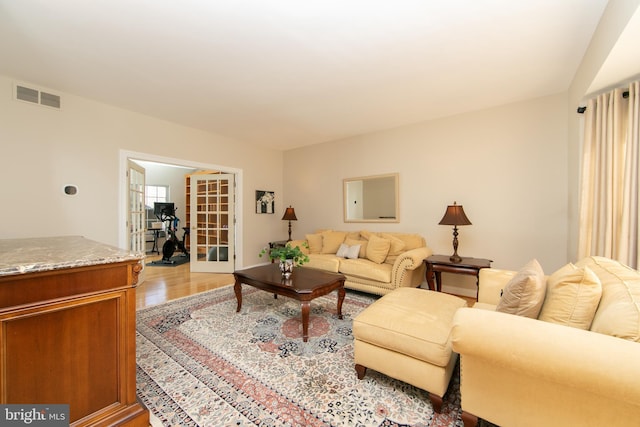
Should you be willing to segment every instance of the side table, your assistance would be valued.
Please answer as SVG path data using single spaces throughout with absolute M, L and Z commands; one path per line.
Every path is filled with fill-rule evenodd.
M 273 248 L 282 247 L 287 246 L 285 245 L 289 242 L 285 240 L 281 241 L 275 241 L 269 242 L 269 247 L 273 249 Z
M 479 258 L 463 257 L 461 262 L 455 263 L 450 260 L 450 256 L 446 255 L 432 255 L 424 260 L 426 267 L 426 279 L 430 290 L 434 290 L 441 292 L 442 286 L 441 273 L 444 272 L 458 274 L 472 275 L 476 277 L 476 285 L 478 289 L 479 271 L 483 268 L 490 268 L 492 260 Z M 434 282 L 435 275 L 435 284 Z
M 285 247 L 288 242 L 289 241 L 284 240 L 282 241 L 275 241 L 269 242 L 269 248 L 272 249 L 281 247 Z M 274 263 L 274 259 L 272 259 L 271 262 Z

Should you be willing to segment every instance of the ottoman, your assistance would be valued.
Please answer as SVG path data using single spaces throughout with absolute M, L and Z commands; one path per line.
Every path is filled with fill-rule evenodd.
M 353 321 L 355 367 L 359 380 L 365 377 L 367 367 L 369 368 L 427 391 L 435 411 L 440 412 L 443 397 L 448 387 L 458 355 L 452 351 L 451 330 L 453 316 L 458 309 L 467 305 L 462 298 L 438 292 L 414 288 L 399 288 L 385 295 L 361 312 Z

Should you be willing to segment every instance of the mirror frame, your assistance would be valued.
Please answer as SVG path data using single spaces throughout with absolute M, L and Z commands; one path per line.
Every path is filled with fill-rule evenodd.
M 347 178 L 343 179 L 343 218 L 345 223 L 400 223 L 399 206 L 399 173 L 390 173 L 392 174 L 387 174 Z M 348 218 L 348 212 L 347 207 L 351 203 L 348 199 L 347 201 L 348 193 L 347 187 L 349 183 L 357 181 L 363 181 L 375 179 L 379 179 L 382 178 L 394 178 L 394 193 L 395 197 L 394 206 L 395 218 L 358 219 Z

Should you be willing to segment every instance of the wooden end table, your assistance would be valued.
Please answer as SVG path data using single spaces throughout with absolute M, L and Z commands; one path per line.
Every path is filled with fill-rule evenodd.
M 308 342 L 308 333 L 310 306 L 310 301 L 318 297 L 328 294 L 334 290 L 338 290 L 337 311 L 338 317 L 342 320 L 342 306 L 346 293 L 344 287 L 345 276 L 314 269 L 299 267 L 295 267 L 290 279 L 284 279 L 277 263 L 234 271 L 235 282 L 234 289 L 237 301 L 237 308 L 236 313 L 240 311 L 242 303 L 242 295 L 241 288 L 243 283 L 274 294 L 275 299 L 279 295 L 292 298 L 301 302 L 301 312 L 304 342 Z
M 450 260 L 450 256 L 446 255 L 432 255 L 424 260 L 426 267 L 426 278 L 430 290 L 434 290 L 441 292 L 442 286 L 441 273 L 444 272 L 458 274 L 472 275 L 476 277 L 476 283 L 477 289 L 479 284 L 479 271 L 483 268 L 490 268 L 492 260 L 479 258 L 463 257 L 461 262 L 455 263 Z M 435 277 L 435 285 L 434 282 L 434 275 Z

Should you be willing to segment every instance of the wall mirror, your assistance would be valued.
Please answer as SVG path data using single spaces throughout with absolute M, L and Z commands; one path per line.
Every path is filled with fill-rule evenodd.
M 344 222 L 399 222 L 399 199 L 398 195 L 399 183 L 399 174 L 390 174 L 343 179 Z

